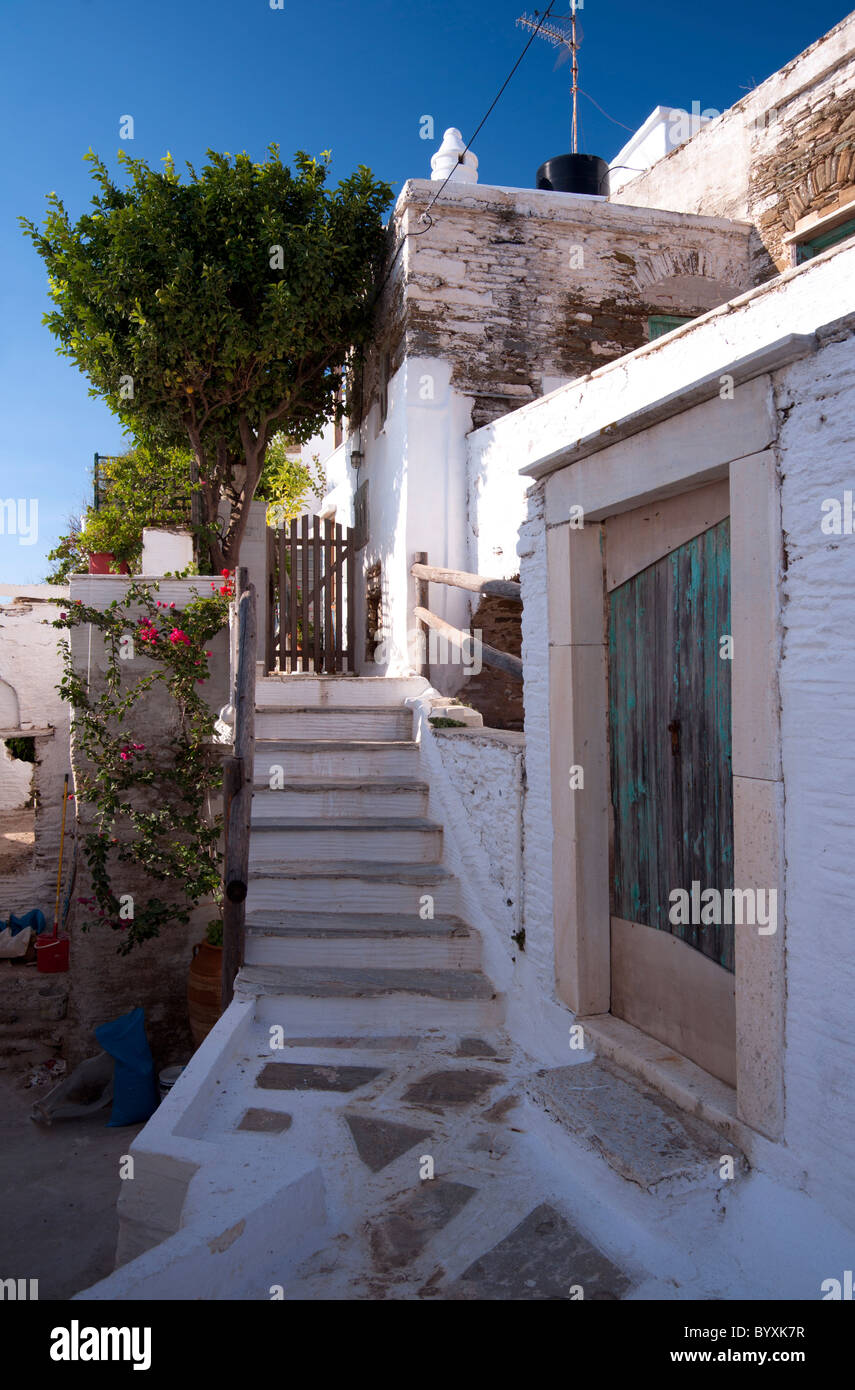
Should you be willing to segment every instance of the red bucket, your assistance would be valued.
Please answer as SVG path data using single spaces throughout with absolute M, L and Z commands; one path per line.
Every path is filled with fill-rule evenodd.
M 56 937 L 47 937 L 43 940 L 37 939 L 36 948 L 37 969 L 39 973 L 61 973 L 69 970 L 69 953 L 70 939 L 67 934 Z

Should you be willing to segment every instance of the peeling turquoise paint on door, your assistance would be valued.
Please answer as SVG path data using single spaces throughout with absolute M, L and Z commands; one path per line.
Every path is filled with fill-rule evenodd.
M 616 916 L 675 934 L 729 970 L 733 970 L 733 926 L 672 925 L 669 918 L 670 892 L 679 887 L 690 893 L 693 881 L 722 892 L 733 887 L 733 825 L 731 759 L 731 661 L 720 655 L 722 638 L 730 634 L 730 519 L 725 519 L 613 590 L 610 596 L 609 651 L 609 713 L 612 805 L 614 819 L 612 913 Z

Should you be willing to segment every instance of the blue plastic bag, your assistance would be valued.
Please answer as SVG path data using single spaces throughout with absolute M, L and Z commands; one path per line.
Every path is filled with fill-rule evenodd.
M 39 909 L 32 909 L 22 916 L 10 915 L 8 925 L 13 937 L 26 928 L 33 928 L 37 936 L 47 930 L 47 924 L 43 912 Z M 0 921 L 0 930 L 5 929 L 5 924 Z
M 101 1047 L 115 1059 L 113 1108 L 108 1126 L 118 1127 L 146 1121 L 158 1106 L 159 1096 L 153 1060 L 145 1033 L 144 1012 L 140 1006 L 128 1013 L 95 1029 L 95 1035 Z

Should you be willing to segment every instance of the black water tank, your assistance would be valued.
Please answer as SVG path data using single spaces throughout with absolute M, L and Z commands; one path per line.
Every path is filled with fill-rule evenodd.
M 584 154 L 563 154 L 547 161 L 538 168 L 535 185 L 538 189 L 579 194 L 609 196 L 609 166 L 604 160 L 596 156 Z

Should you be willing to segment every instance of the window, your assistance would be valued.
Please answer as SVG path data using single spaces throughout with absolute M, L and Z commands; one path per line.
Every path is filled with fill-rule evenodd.
M 655 315 L 649 317 L 648 321 L 650 342 L 687 323 L 691 322 L 694 316 Z
M 799 265 L 813 258 L 829 248 L 850 237 L 855 236 L 855 217 L 829 229 L 824 231 L 811 238 L 799 241 L 795 245 L 795 264 Z
M 383 629 L 382 594 L 382 576 L 380 563 L 376 563 L 366 569 L 365 575 L 366 593 L 366 637 L 365 658 L 366 662 L 374 662 L 377 654 L 377 645 L 381 642 Z
M 383 429 L 388 411 L 388 390 L 391 371 L 391 361 L 389 352 L 382 352 L 379 369 L 379 410 L 380 416 L 379 429 Z

